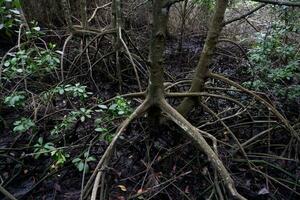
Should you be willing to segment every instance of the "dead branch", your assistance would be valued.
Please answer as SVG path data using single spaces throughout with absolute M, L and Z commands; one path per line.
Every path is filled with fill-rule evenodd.
M 262 4 L 258 6 L 252 10 L 240 16 L 229 20 L 224 22 L 223 25 L 224 26 L 225 26 L 231 23 L 238 21 L 242 19 L 244 19 L 252 14 L 257 11 L 266 6 L 268 4 Z

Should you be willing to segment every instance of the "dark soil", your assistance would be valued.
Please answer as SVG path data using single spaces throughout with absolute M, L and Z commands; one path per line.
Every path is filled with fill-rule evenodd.
M 203 200 L 209 197 L 216 182 L 212 168 L 207 160 L 206 156 L 196 149 L 189 139 L 182 136 L 182 132 L 174 124 L 160 125 L 156 134 L 150 134 L 147 121 L 144 117 L 133 122 L 119 141 L 113 160 L 105 172 L 106 177 L 105 188 L 107 199 L 115 200 L 136 199 L 178 200 L 183 199 Z M 50 158 L 46 156 L 36 160 L 30 154 L 33 150 L 27 147 L 31 133 L 16 138 L 7 126 L 3 130 L 0 139 L 0 184 L 19 199 L 42 199 L 46 200 L 61 199 L 69 200 L 80 199 L 80 195 L 83 176 L 69 160 L 62 168 L 57 169 L 51 168 L 52 162 Z M 295 200 L 300 198 L 275 182 L 270 186 L 267 178 L 260 174 L 251 172 L 240 151 L 233 155 L 233 149 L 221 143 L 219 149 L 219 155 L 232 174 L 240 193 L 249 199 L 258 200 L 270 199 Z M 266 140 L 259 141 L 253 150 L 247 150 L 250 159 L 264 172 L 300 192 L 300 186 L 287 183 L 296 176 L 300 176 L 300 166 L 293 160 L 277 159 L 271 156 L 269 158 L 256 156 L 266 152 L 272 155 L 279 155 L 290 141 L 283 130 L 278 128 L 277 133 L 272 136 L 274 148 L 267 149 Z M 176 39 L 169 39 L 165 54 L 165 68 L 167 73 L 166 78 L 169 82 L 190 78 L 199 58 L 198 56 L 202 48 L 203 38 L 192 37 L 185 40 L 182 52 L 178 52 Z M 237 81 L 246 80 L 250 78 L 241 75 L 246 67 L 247 63 L 240 51 L 229 45 L 218 46 L 217 53 L 211 67 L 216 72 L 223 73 Z M 77 124 L 67 137 L 68 143 L 72 147 L 68 149 L 71 157 L 85 150 L 96 133 L 93 129 L 93 119 L 87 122 Z M 246 124 L 252 120 L 244 113 L 245 118 L 235 117 L 226 122 L 243 142 L 264 129 L 265 125 L 253 124 Z M 94 92 L 96 96 L 107 99 L 119 93 L 118 84 L 106 78 L 102 75 L 95 77 L 100 93 Z M 206 130 L 222 141 L 231 145 L 235 145 L 234 141 L 228 136 L 220 123 L 205 126 Z M 195 125 L 200 126 L 211 120 L 210 114 L 198 109 L 191 112 L 190 119 Z M 106 141 L 97 140 L 90 149 L 90 154 L 99 160 L 108 145 Z M 216 111 L 224 110 L 225 107 L 234 108 L 231 103 L 216 100 L 212 100 L 207 103 Z M 133 78 L 124 78 L 123 93 L 138 91 L 136 84 Z M 1 116 L 9 123 L 18 115 L 19 110 L 2 110 Z M 265 112 L 258 113 L 259 108 L 250 109 L 256 121 L 267 116 Z M 235 93 L 231 95 L 238 98 L 251 104 L 250 97 Z M 55 115 L 52 120 L 44 122 L 44 130 L 49 130 L 53 126 Z M 85 182 L 95 168 L 96 162 L 90 164 L 90 172 L 85 175 Z M 85 80 L 85 82 L 90 83 L 90 88 L 95 91 L 95 87 L 90 82 Z M 189 85 L 177 88 L 177 90 L 187 89 Z M 96 101 L 92 99 L 88 103 L 91 107 Z M 244 123 L 247 125 L 234 127 L 234 124 Z M 114 122 L 116 128 L 122 119 Z M 177 104 L 178 100 L 170 99 L 173 104 Z M 133 106 L 138 105 L 138 101 L 133 100 Z M 221 183 L 221 191 L 227 192 Z M 1 47 L 0 51 L 4 52 L 8 49 Z M 145 75 L 143 85 L 147 83 Z M 292 149 L 290 154 L 296 154 Z M 56 116 L 61 117 L 63 112 Z M 46 134 L 40 131 L 39 135 Z M 139 192 L 144 194 L 138 197 Z M 128 76 L 133 76 L 129 71 Z M 0 199 L 4 199 L 4 197 L 0 195 Z M 216 86 L 222 84 L 217 82 Z

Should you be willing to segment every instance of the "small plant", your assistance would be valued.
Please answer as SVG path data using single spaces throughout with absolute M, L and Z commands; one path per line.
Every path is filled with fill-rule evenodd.
M 91 118 L 91 113 L 94 112 L 90 109 L 82 108 L 79 109 L 81 110 L 76 111 L 72 111 L 72 115 L 76 117 L 76 118 L 80 118 L 80 121 L 83 122 L 88 118 Z
M 67 158 L 70 156 L 61 149 L 59 149 L 55 148 L 54 144 L 50 142 L 46 143 L 44 143 L 44 141 L 42 137 L 41 136 L 38 140 L 37 144 L 34 145 L 34 158 L 37 159 L 42 155 L 47 156 L 50 154 L 52 158 L 55 162 L 54 166 L 56 167 L 59 166 L 63 165 L 67 160 Z
M 14 78 L 16 76 L 24 74 L 26 72 L 30 72 L 30 70 L 28 68 L 26 71 L 26 66 L 29 66 L 31 61 L 29 56 L 29 51 L 21 50 L 19 52 L 13 53 L 10 54 L 11 58 L 5 61 L 4 66 L 3 73 L 10 78 Z
M 111 143 L 112 140 L 114 135 L 105 127 L 104 128 L 104 123 L 102 118 L 97 118 L 94 123 L 96 128 L 95 127 L 95 131 L 100 133 L 101 134 L 100 139 L 103 140 L 108 141 L 106 142 Z
M 51 135 L 56 135 L 65 131 L 71 129 L 71 128 L 74 124 L 76 122 L 79 120 L 82 122 L 84 122 L 87 118 L 91 118 L 91 116 L 92 110 L 84 108 L 81 108 L 77 111 L 73 111 L 69 113 L 71 114 L 64 116 L 64 117 L 63 121 L 59 124 L 55 126 L 53 130 L 51 131 Z
M 10 56 L 11 57 L 4 62 L 4 67 L 3 72 L 7 79 L 12 79 L 17 77 L 24 76 L 35 75 L 33 74 L 39 75 L 46 72 L 50 72 L 56 69 L 60 62 L 60 61 L 57 55 L 54 50 L 56 45 L 50 44 L 49 49 L 45 50 L 34 49 L 34 48 L 26 50 L 21 50 L 17 52 L 9 54 Z
M 14 126 L 15 126 L 13 130 L 13 132 L 18 133 L 23 133 L 34 127 L 35 127 L 35 123 L 30 119 L 24 117 L 19 120 L 14 122 Z
M 115 101 L 114 100 L 114 104 L 113 102 L 108 109 L 114 116 L 125 116 L 129 115 L 132 111 L 132 108 L 130 106 L 130 102 L 125 99 L 121 97 L 117 97 Z
M 32 39 L 40 37 L 41 36 L 45 34 L 40 30 L 42 29 L 38 26 L 38 22 L 34 21 L 31 21 L 30 24 L 30 29 L 27 31 L 26 32 L 27 37 L 30 39 Z
M 72 85 L 70 84 L 57 86 L 53 91 L 55 93 L 61 95 L 65 94 L 69 96 L 71 96 L 75 98 L 77 97 L 81 99 L 82 100 L 88 97 L 88 95 L 92 94 L 91 92 L 87 92 L 86 90 L 87 86 L 84 86 L 79 83 L 74 84 L 76 85 Z
M 56 167 L 64 165 L 64 164 L 67 160 L 68 157 L 70 157 L 69 154 L 65 153 L 62 149 L 56 149 L 52 151 L 51 152 L 52 159 L 55 161 L 55 167 Z
M 83 156 L 85 158 L 76 158 L 72 160 L 72 163 L 75 165 L 79 172 L 81 172 L 85 171 L 86 174 L 89 170 L 89 166 L 88 163 L 91 162 L 96 161 L 96 160 L 93 156 L 89 156 L 89 153 L 87 152 L 85 152 Z
M 25 105 L 25 99 L 26 101 L 25 92 L 15 92 L 9 96 L 6 97 L 4 101 L 4 102 L 7 106 L 15 108 L 17 107 L 21 107 Z
M 45 72 L 51 72 L 57 68 L 60 63 L 60 61 L 55 52 L 56 45 L 51 43 L 49 45 L 49 49 L 41 51 L 39 56 L 35 57 L 35 59 L 36 63 L 39 68 L 43 68 L 47 71 Z
M 61 123 L 57 125 L 56 124 L 54 128 L 51 132 L 51 135 L 58 135 L 58 134 L 70 129 L 77 120 L 76 115 L 75 117 L 72 113 L 68 115 L 65 115 Z
M 55 150 L 56 150 L 53 143 L 44 143 L 44 139 L 41 137 L 37 140 L 39 141 L 34 145 L 34 154 L 35 152 L 34 158 L 37 159 L 42 155 L 46 155 L 45 156 L 49 155 L 49 153 Z

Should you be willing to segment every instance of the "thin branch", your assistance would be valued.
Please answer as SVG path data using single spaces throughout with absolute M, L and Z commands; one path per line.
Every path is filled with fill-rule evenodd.
M 224 26 L 225 26 L 236 21 L 238 21 L 247 17 L 257 11 L 266 6 L 268 4 L 262 4 L 258 6 L 252 10 L 248 12 L 243 15 L 240 16 L 224 22 L 223 25 Z
M 92 15 L 88 20 L 88 22 L 91 22 L 92 20 L 96 15 L 98 11 L 99 10 L 106 7 L 107 6 L 111 5 L 112 3 L 113 2 L 108 2 L 110 3 L 105 4 L 102 6 L 97 6 L 97 7 L 94 11 Z
M 289 123 L 287 119 L 272 105 L 267 101 L 258 95 L 251 91 L 245 88 L 239 84 L 219 74 L 211 73 L 209 73 L 209 77 L 212 78 L 220 80 L 243 91 L 248 94 L 252 96 L 257 100 L 263 104 L 276 116 L 282 121 L 285 126 L 298 141 L 300 141 L 300 137 L 299 135 Z
M 210 94 L 206 92 L 192 92 L 182 93 L 168 92 L 170 93 L 166 93 L 166 97 L 183 97 L 181 98 L 188 97 L 196 97 L 205 96 L 217 98 L 224 99 L 232 102 L 238 105 L 242 108 L 245 108 L 245 106 L 241 103 L 238 101 L 234 99 L 224 95 Z
M 129 59 L 133 67 L 134 71 L 137 81 L 140 92 L 142 91 L 142 88 L 139 76 L 137 69 L 137 67 L 133 60 L 132 56 L 125 42 L 122 37 L 122 30 L 120 26 L 118 27 L 119 31 L 118 29 L 119 33 L 119 38 L 125 49 L 129 57 Z
M 269 0 L 250 0 L 253 1 L 263 3 L 275 5 L 282 6 L 289 6 L 296 7 L 300 7 L 300 2 L 285 1 Z

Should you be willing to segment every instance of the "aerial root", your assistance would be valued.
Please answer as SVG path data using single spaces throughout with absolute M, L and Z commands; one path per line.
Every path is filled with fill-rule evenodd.
M 203 151 L 207 155 L 209 160 L 214 168 L 216 173 L 219 175 L 230 193 L 235 199 L 242 200 L 247 200 L 243 196 L 238 193 L 235 187 L 234 182 L 229 173 L 222 162 L 219 158 L 217 154 L 217 141 L 215 137 L 208 133 L 204 131 L 198 129 L 192 125 L 180 114 L 170 105 L 166 101 L 165 99 L 161 99 L 159 105 L 160 109 L 173 121 L 184 130 L 185 133 L 198 145 L 199 149 Z M 108 165 L 113 153 L 116 146 L 116 142 L 120 136 L 133 119 L 137 118 L 147 111 L 151 105 L 147 99 L 121 124 L 118 130 L 112 141 L 108 147 L 100 160 L 97 165 L 95 170 L 91 176 L 82 192 L 84 199 L 85 199 L 92 189 L 91 200 L 96 200 L 100 181 L 103 176 L 104 170 L 107 165 Z M 213 144 L 212 148 L 206 141 L 203 136 L 207 137 L 212 140 Z M 94 183 L 92 188 L 92 182 Z
M 11 200 L 17 200 L 15 197 L 4 188 L 0 185 L 0 193 L 1 193 L 7 198 Z
M 235 199 L 244 200 L 246 200 L 246 198 L 239 194 L 236 189 L 234 183 L 234 182 L 229 173 L 215 152 L 206 141 L 203 136 L 208 134 L 210 137 L 214 142 L 215 144 L 215 140 L 207 133 L 198 129 L 192 125 L 179 113 L 164 100 L 161 100 L 160 106 L 163 112 L 173 121 L 180 127 L 184 130 L 184 133 L 188 135 L 197 144 L 198 144 L 199 149 L 203 151 L 208 157 L 209 160 L 215 169 L 221 177 L 230 193 Z
M 124 131 L 130 123 L 131 121 L 140 116 L 149 108 L 149 104 L 147 100 L 145 100 L 119 127 L 117 132 L 112 141 L 109 145 L 102 157 L 98 163 L 93 173 L 87 183 L 82 192 L 83 194 L 84 199 L 85 199 L 92 188 L 91 187 L 93 180 L 95 179 L 92 192 L 91 200 L 95 200 L 97 196 L 97 193 L 99 185 L 103 171 L 108 164 L 116 146 L 116 143 L 119 138 Z
M 300 136 L 290 124 L 286 118 L 272 105 L 266 100 L 255 93 L 251 91 L 237 83 L 229 79 L 222 75 L 210 72 L 208 76 L 208 77 L 219 80 L 228 84 L 254 97 L 255 99 L 263 104 L 280 120 L 296 139 L 300 142 Z

